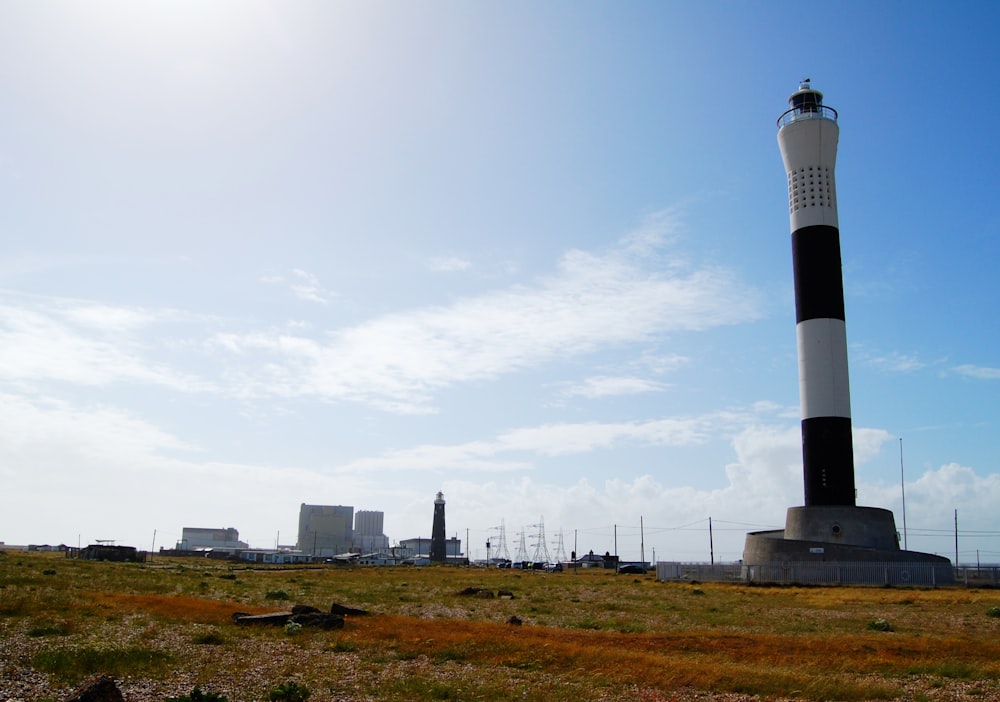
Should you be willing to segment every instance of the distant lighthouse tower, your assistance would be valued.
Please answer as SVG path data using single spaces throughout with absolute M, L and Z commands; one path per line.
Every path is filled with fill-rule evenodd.
M 836 111 L 822 104 L 823 95 L 804 80 L 789 99 L 790 108 L 778 118 L 778 141 L 787 177 L 794 274 L 805 505 L 855 506 L 855 490 L 844 298 L 835 175 L 839 130 Z
M 880 508 L 856 506 L 856 500 L 843 285 L 835 174 L 839 130 L 836 111 L 823 104 L 823 96 L 806 79 L 789 99 L 789 108 L 778 119 L 778 141 L 786 174 L 793 258 L 804 487 L 804 506 L 788 507 L 784 529 L 748 533 L 743 554 L 743 575 L 749 580 L 816 580 L 832 577 L 821 567 L 836 566 L 837 582 L 868 582 L 869 574 L 839 568 L 846 564 L 906 564 L 891 571 L 884 570 L 886 582 L 941 583 L 954 581 L 948 558 L 900 549 L 892 511 Z
M 443 493 L 439 491 L 434 502 L 434 510 L 431 537 L 431 543 L 430 558 L 431 562 L 446 562 L 447 558 L 446 549 L 445 506 L 445 501 L 443 497 Z

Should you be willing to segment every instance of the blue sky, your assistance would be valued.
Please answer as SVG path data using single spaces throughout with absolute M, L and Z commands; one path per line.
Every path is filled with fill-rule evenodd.
M 954 556 L 954 515 L 958 511 L 960 560 L 1000 562 L 998 285 L 997 140 L 997 11 L 992 4 L 880 3 L 585 3 L 56 2 L 0 5 L 0 541 L 73 544 L 103 538 L 145 547 L 174 544 L 184 526 L 235 527 L 254 547 L 293 542 L 300 502 L 383 510 L 390 539 L 429 536 L 435 492 L 445 492 L 448 530 L 480 557 L 502 522 L 512 551 L 521 531 L 531 545 L 542 522 L 550 550 L 562 531 L 566 550 L 613 550 L 638 559 L 641 521 L 646 558 L 708 561 L 708 519 L 712 519 L 716 561 L 739 559 L 746 530 L 782 526 L 786 508 L 803 502 L 790 238 L 775 123 L 801 78 L 809 77 L 840 115 L 838 182 L 859 504 L 891 508 L 901 531 L 900 438 L 904 452 L 908 548 Z

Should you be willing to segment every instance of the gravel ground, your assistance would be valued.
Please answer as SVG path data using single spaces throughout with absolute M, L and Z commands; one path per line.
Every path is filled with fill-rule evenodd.
M 75 687 L 59 684 L 29 666 L 33 656 L 38 650 L 72 644 L 92 645 L 113 640 L 122 645 L 141 645 L 170 652 L 180 663 L 165 680 L 123 677 L 116 680 L 126 702 L 164 702 L 167 698 L 190 694 L 194 686 L 226 696 L 230 702 L 261 702 L 276 685 L 289 680 L 307 684 L 312 694 L 309 702 L 373 702 L 379 698 L 365 692 L 392 680 L 418 676 L 448 685 L 449 699 L 476 699 L 473 693 L 463 698 L 462 683 L 482 676 L 482 669 L 454 662 L 436 663 L 423 656 L 406 660 L 365 661 L 356 653 L 324 650 L 323 639 L 298 640 L 293 637 L 249 637 L 236 639 L 228 631 L 223 634 L 234 642 L 214 645 L 192 644 L 191 629 L 167 625 L 122 627 L 120 622 L 82 637 L 31 637 L 23 624 L 0 620 L 0 702 L 64 701 Z M 593 689 L 535 672 L 495 670 L 492 680 L 511 691 L 511 699 L 524 698 L 529 690 L 550 689 L 555 697 L 583 702 L 636 702 L 684 701 L 749 702 L 763 699 L 749 695 L 688 690 L 665 691 L 635 686 L 618 689 Z M 1000 680 L 974 681 L 913 676 L 899 682 L 907 692 L 897 700 L 1000 700 Z M 866 679 L 873 687 L 890 682 L 872 675 Z

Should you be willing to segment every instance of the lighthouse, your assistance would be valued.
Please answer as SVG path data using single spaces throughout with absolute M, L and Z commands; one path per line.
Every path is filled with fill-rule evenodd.
M 823 96 L 806 79 L 789 99 L 789 109 L 778 118 L 778 141 L 786 173 L 793 260 L 805 505 L 855 506 L 855 492 L 845 313 L 835 172 L 839 132 L 836 111 L 823 104 Z
M 447 561 L 445 518 L 445 501 L 443 496 L 443 492 L 438 491 L 434 504 L 434 509 L 432 526 L 430 558 L 431 562 L 443 562 Z
M 844 296 L 835 171 L 839 138 L 838 113 L 823 103 L 823 96 L 806 78 L 788 100 L 789 108 L 777 119 L 777 137 L 786 176 L 794 282 L 804 490 L 804 505 L 787 508 L 784 529 L 747 533 L 743 556 L 743 576 L 749 581 L 872 582 L 874 577 L 886 583 L 953 583 L 954 576 L 947 558 L 900 549 L 893 513 L 887 509 L 857 505 L 854 466 Z

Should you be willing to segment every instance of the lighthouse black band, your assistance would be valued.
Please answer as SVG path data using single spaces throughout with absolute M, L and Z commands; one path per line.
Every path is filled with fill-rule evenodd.
M 801 421 L 802 430 L 805 506 L 826 505 L 852 506 L 856 504 L 853 465 L 853 451 L 851 419 L 839 417 L 818 417 Z
M 792 233 L 792 240 L 796 313 L 796 322 L 822 318 L 845 320 L 839 229 L 828 225 L 814 225 L 800 228 Z

